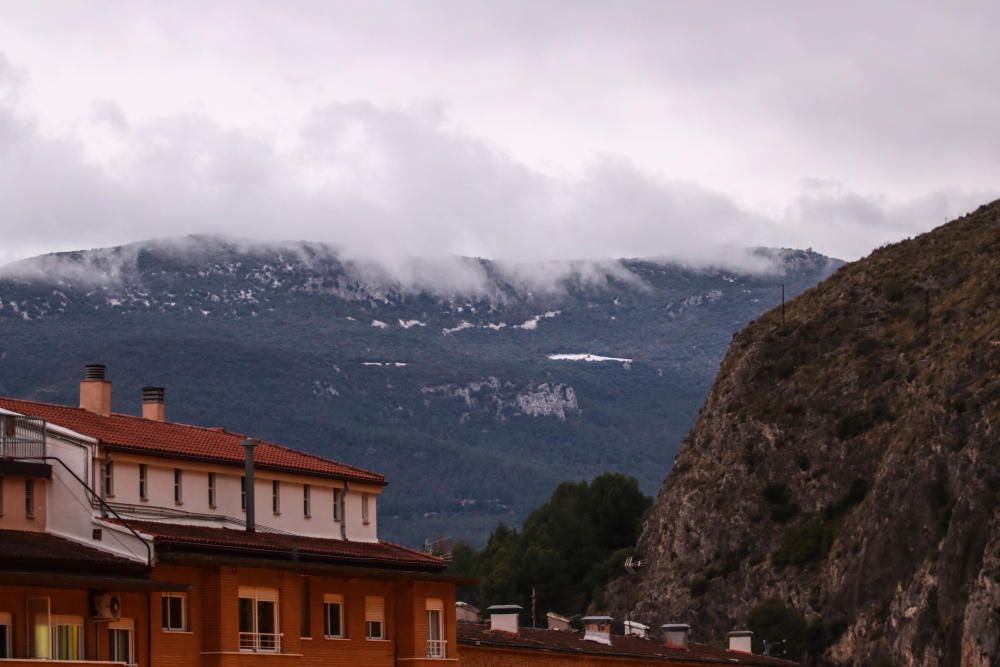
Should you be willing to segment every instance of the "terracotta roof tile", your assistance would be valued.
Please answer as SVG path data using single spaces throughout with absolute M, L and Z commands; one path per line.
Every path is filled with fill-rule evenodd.
M 50 533 L 9 530 L 0 530 L 0 569 L 54 572 L 61 571 L 83 574 L 103 574 L 138 575 L 146 572 L 146 564 L 120 557 Z
M 42 419 L 85 435 L 97 438 L 104 444 L 111 447 L 155 454 L 239 465 L 244 461 L 244 450 L 239 442 L 245 435 L 221 429 L 199 427 L 172 422 L 163 422 L 115 413 L 106 417 L 75 407 L 0 397 L 0 408 Z M 255 464 L 260 468 L 304 473 L 385 485 L 384 477 L 380 474 L 303 452 L 259 439 L 259 445 L 255 451 Z
M 197 551 L 201 546 L 211 551 L 213 547 L 244 550 L 249 555 L 275 556 L 294 553 L 301 560 L 315 559 L 354 565 L 365 565 L 398 569 L 415 569 L 423 571 L 441 571 L 447 566 L 441 558 L 388 542 L 357 542 L 269 532 L 248 533 L 244 530 L 160 522 L 127 520 L 126 524 L 141 533 L 153 537 L 154 548 L 187 547 Z
M 689 643 L 687 648 L 669 647 L 658 641 L 631 636 L 613 635 L 611 646 L 583 640 L 582 633 L 544 629 L 520 628 L 518 634 L 491 631 L 487 624 L 458 621 L 457 625 L 458 643 L 462 645 L 496 646 L 502 648 L 567 653 L 633 657 L 652 661 L 698 663 L 709 665 L 744 665 L 790 667 L 796 663 L 775 658 L 732 651 L 703 644 Z

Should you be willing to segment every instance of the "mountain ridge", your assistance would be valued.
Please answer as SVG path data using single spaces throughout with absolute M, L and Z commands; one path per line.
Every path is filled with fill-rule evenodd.
M 0 393 L 72 404 L 81 363 L 105 361 L 115 385 L 115 410 L 136 414 L 142 384 L 166 385 L 168 417 L 197 424 L 226 426 L 384 473 L 390 481 L 380 521 L 391 538 L 414 544 L 441 533 L 480 542 L 499 520 L 516 523 L 566 478 L 586 479 L 608 469 L 637 474 L 647 490 L 659 483 L 734 330 L 780 298 L 780 283 L 792 294 L 818 281 L 839 263 L 806 251 L 772 251 L 788 269 L 783 275 L 692 269 L 641 260 L 596 264 L 581 261 L 508 270 L 487 260 L 413 261 L 390 272 L 350 263 L 320 244 L 292 244 L 294 249 L 200 237 L 26 259 L 0 272 Z M 468 277 L 476 294 L 453 296 Z M 444 297 L 426 290 L 431 283 L 444 286 Z

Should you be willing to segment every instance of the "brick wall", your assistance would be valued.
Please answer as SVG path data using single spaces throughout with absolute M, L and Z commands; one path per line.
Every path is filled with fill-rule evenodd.
M 687 662 L 675 662 L 665 663 L 659 660 L 550 652 L 549 651 L 508 649 L 496 647 L 476 646 L 463 644 L 459 648 L 459 662 L 462 667 L 569 667 L 573 666 L 598 667 L 650 667 L 657 664 L 668 664 L 672 667 L 708 667 L 712 664 L 726 664 L 728 663 Z

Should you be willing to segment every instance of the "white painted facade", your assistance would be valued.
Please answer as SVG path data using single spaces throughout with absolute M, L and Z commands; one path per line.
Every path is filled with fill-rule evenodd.
M 51 479 L 36 479 L 33 484 L 39 510 L 33 518 L 25 516 L 23 480 L 17 480 L 23 490 L 13 488 L 13 479 L 6 480 L 4 510 L 0 512 L 0 529 L 44 531 L 134 560 L 146 561 L 149 555 L 146 542 L 121 525 L 108 520 L 116 514 L 124 518 L 244 529 L 246 516 L 242 494 L 244 467 L 114 450 L 102 447 L 96 439 L 47 423 L 45 441 L 45 463 L 51 467 Z M 257 468 L 255 472 L 255 520 L 258 530 L 361 542 L 377 542 L 377 499 L 382 486 L 316 476 Z M 344 495 L 343 511 L 335 518 L 334 502 L 335 491 Z M 278 481 L 279 512 L 273 512 L 273 484 Z M 140 466 L 145 466 L 145 498 L 140 493 Z M 209 500 L 209 475 L 214 476 L 214 505 Z M 180 498 L 175 500 L 175 471 L 179 471 Z M 105 461 L 110 460 L 110 488 L 106 488 Z M 309 485 L 309 514 L 304 503 L 304 486 Z M 18 415 L 1 408 L 0 414 Z M 101 499 L 112 511 L 104 509 Z

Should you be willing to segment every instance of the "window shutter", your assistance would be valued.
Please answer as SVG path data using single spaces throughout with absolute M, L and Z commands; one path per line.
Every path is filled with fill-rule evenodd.
M 373 621 L 384 622 L 384 598 L 375 596 L 366 596 L 366 607 L 365 618 L 366 622 Z
M 444 612 L 444 605 L 443 600 L 439 599 L 426 599 L 426 610 L 431 611 L 435 611 L 433 610 Z

